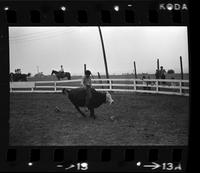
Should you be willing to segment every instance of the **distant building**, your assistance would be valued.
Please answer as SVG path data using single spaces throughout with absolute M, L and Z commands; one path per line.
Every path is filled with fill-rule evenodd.
M 44 77 L 44 76 L 43 72 L 40 72 L 36 74 L 35 73 L 34 77 L 40 77 L 38 78 Z
M 21 74 L 21 69 L 15 69 L 15 73 L 17 74 Z

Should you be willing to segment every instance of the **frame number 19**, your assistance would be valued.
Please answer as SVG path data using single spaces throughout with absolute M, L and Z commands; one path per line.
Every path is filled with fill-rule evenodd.
M 87 170 L 88 170 L 88 163 L 84 162 L 85 163 L 77 163 L 77 170 L 84 170 L 82 171 Z

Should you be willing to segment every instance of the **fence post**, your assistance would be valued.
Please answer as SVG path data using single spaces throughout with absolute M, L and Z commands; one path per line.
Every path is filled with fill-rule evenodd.
M 31 92 L 34 92 L 34 88 L 36 88 L 36 82 L 34 82 L 34 86 L 31 88 Z
M 136 79 L 133 79 L 134 89 L 136 92 Z
M 54 90 L 56 93 L 56 81 L 54 81 Z
M 182 95 L 182 81 L 181 79 L 179 83 L 180 89 L 180 95 Z
M 109 88 L 111 92 L 112 89 L 112 82 L 109 78 Z
M 159 90 L 158 87 L 159 89 L 158 84 L 158 80 L 156 80 L 156 93 L 160 92 L 159 91 Z

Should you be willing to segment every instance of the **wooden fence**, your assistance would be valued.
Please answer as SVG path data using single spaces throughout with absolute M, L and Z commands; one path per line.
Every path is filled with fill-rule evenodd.
M 92 85 L 96 90 L 101 91 L 127 92 L 133 92 L 152 93 L 165 94 L 178 95 L 189 96 L 189 80 L 179 80 L 169 79 L 171 80 L 165 79 L 143 79 L 145 80 L 139 79 L 92 79 Z M 54 81 L 46 81 L 24 82 L 10 82 L 10 92 L 26 92 L 31 93 L 29 92 L 42 93 L 61 92 L 62 88 L 66 88 L 70 89 L 80 87 L 81 78 L 76 80 L 72 80 Z

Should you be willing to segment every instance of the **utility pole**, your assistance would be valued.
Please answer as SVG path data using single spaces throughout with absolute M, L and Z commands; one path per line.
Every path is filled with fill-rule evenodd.
M 109 76 L 107 64 L 106 55 L 104 45 L 102 34 L 100 26 L 98 26 L 100 37 L 102 46 L 104 61 L 106 73 L 106 78 L 109 79 Z
M 135 75 L 135 79 L 137 79 L 137 75 L 136 66 L 135 60 L 134 62 L 134 69 Z
M 85 76 L 86 68 L 86 64 L 84 64 L 84 74 Z
M 180 62 L 181 74 L 181 78 L 183 81 L 183 70 L 182 61 L 182 57 L 180 55 Z
M 159 66 L 159 59 L 157 59 L 157 69 L 158 71 L 160 67 Z

